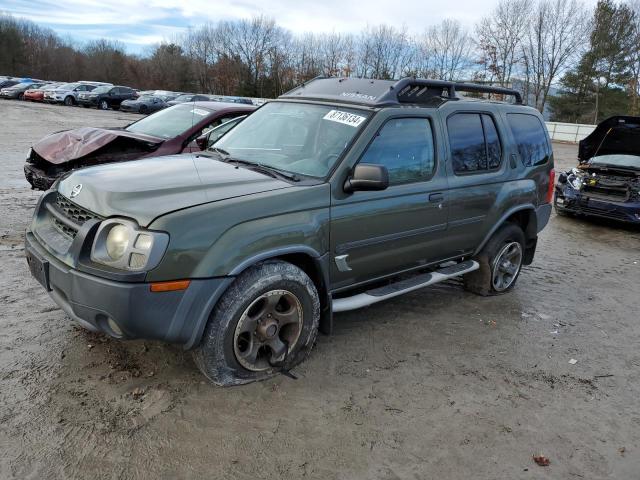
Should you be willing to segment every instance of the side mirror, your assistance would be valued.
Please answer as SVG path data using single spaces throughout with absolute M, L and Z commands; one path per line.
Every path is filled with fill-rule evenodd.
M 344 187 L 345 192 L 350 193 L 356 191 L 374 191 L 385 190 L 389 185 L 389 178 L 387 168 L 380 165 L 363 163 L 355 166 L 352 174 L 346 181 Z
M 200 150 L 204 150 L 207 148 L 208 138 L 208 134 L 204 134 L 197 137 L 195 141 Z

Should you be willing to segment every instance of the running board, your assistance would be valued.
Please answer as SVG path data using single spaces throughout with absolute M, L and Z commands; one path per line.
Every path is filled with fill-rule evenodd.
M 368 306 L 415 290 L 459 276 L 478 269 L 480 265 L 475 261 L 470 260 L 427 273 L 420 274 L 414 277 L 403 280 L 349 297 L 332 300 L 332 306 L 333 312 L 340 312 L 352 310 Z

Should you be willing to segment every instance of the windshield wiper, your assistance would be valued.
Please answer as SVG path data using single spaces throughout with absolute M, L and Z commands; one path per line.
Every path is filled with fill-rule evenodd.
M 229 152 L 219 147 L 211 147 L 206 150 L 211 151 L 212 151 L 221 155 L 226 158 L 230 157 L 231 156 Z
M 223 160 L 230 163 L 232 162 L 238 165 L 242 164 L 252 169 L 269 175 L 273 177 L 281 177 L 291 181 L 298 182 L 300 181 L 300 177 L 296 174 L 285 171 L 269 165 L 239 159 L 226 156 Z M 216 146 L 216 151 L 218 150 Z

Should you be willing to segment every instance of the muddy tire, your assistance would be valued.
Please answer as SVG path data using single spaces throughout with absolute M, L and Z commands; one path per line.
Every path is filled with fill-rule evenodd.
M 474 260 L 480 264 L 480 268 L 463 276 L 464 285 L 465 289 L 482 296 L 498 295 L 507 292 L 513 288 L 520 273 L 524 256 L 525 242 L 524 234 L 520 226 L 508 222 L 497 230 Z
M 64 105 L 68 106 L 72 106 L 75 105 L 75 101 L 73 97 L 71 96 L 67 96 L 64 100 Z
M 308 357 L 316 339 L 320 315 L 320 302 L 316 287 L 306 273 L 296 266 L 283 261 L 269 260 L 258 264 L 244 271 L 227 290 L 218 302 L 210 317 L 200 344 L 193 352 L 195 362 L 204 375 L 216 385 L 225 386 L 244 384 L 269 378 L 284 370 L 288 370 L 299 364 Z

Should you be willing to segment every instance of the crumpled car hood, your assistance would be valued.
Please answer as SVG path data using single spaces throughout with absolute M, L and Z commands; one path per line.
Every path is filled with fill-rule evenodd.
M 130 132 L 126 130 L 116 130 L 87 127 L 55 133 L 39 141 L 32 147 L 35 152 L 50 163 L 61 164 L 81 158 L 122 137 L 133 139 L 151 145 L 156 145 L 162 143 L 164 139 L 137 133 Z
M 601 122 L 594 130 L 591 134 L 579 142 L 579 150 L 578 157 L 581 163 L 585 162 L 595 156 L 615 154 L 640 155 L 640 117 L 628 116 L 613 116 Z
M 103 217 L 118 216 L 133 218 L 142 226 L 146 226 L 159 216 L 174 211 L 206 203 L 290 187 L 290 183 L 244 168 L 237 168 L 232 164 L 222 162 L 207 156 L 195 154 L 184 154 L 144 159 L 117 164 L 108 164 L 77 170 L 62 180 L 58 186 L 58 192 L 80 206 Z M 72 195 L 73 190 L 80 193 Z

